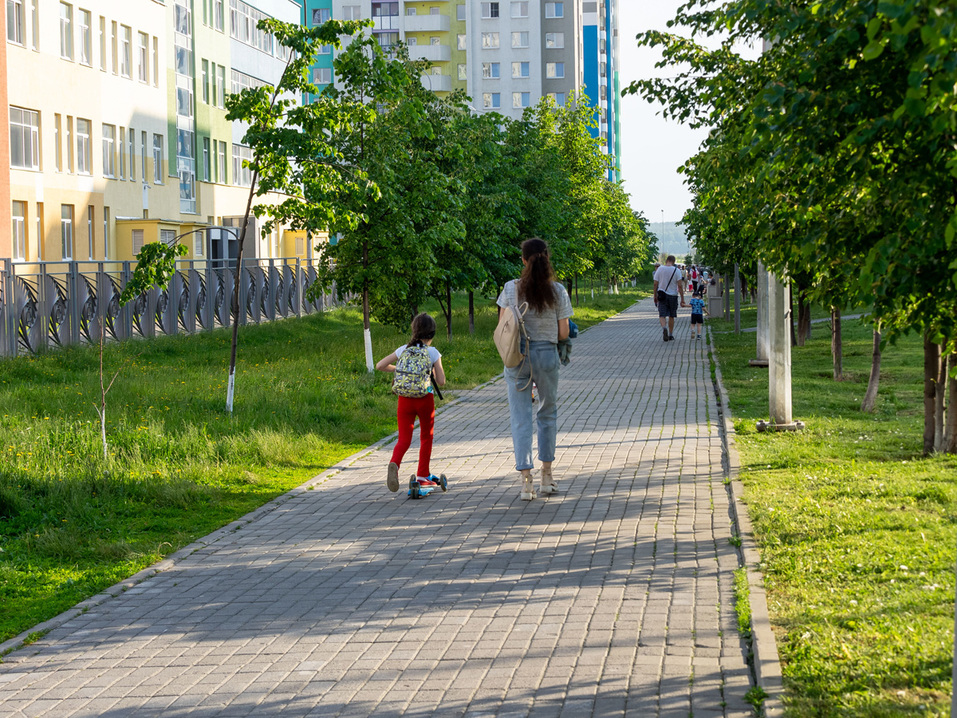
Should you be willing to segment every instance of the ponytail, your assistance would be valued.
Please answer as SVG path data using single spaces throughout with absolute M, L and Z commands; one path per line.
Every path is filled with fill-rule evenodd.
M 528 302 L 530 309 L 539 313 L 557 304 L 557 298 L 553 284 L 555 280 L 555 274 L 550 261 L 547 244 L 539 238 L 532 238 L 525 241 L 522 246 L 522 254 L 525 264 L 520 278 L 518 282 L 517 292 L 519 300 Z
M 406 346 L 424 346 L 424 342 L 434 338 L 436 331 L 436 323 L 433 317 L 426 313 L 420 313 L 414 317 L 411 327 L 412 333 L 411 341 Z

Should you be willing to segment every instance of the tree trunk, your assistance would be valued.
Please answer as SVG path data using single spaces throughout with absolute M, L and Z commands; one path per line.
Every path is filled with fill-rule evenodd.
M 924 415 L 923 454 L 927 456 L 934 452 L 935 444 L 936 416 L 935 418 L 937 384 L 939 380 L 940 346 L 929 338 L 929 334 L 925 334 L 924 341 Z
M 451 285 L 448 281 L 446 284 L 446 304 L 447 302 L 446 311 L 447 333 L 447 338 L 450 342 L 452 339 L 452 294 Z
M 875 328 L 873 335 L 872 356 L 872 364 L 868 386 L 861 407 L 861 412 L 874 412 L 876 405 L 876 401 L 879 388 L 879 380 L 882 355 L 880 346 L 881 344 L 881 333 L 879 328 Z
M 574 281 L 575 291 L 575 306 L 579 306 L 580 302 L 579 295 L 579 279 L 577 274 Z
M 831 346 L 833 365 L 833 380 L 838 381 L 843 381 L 843 353 L 842 340 L 841 309 L 835 306 L 831 306 L 831 319 L 832 329 Z
M 934 445 L 935 451 L 942 452 L 944 448 L 945 412 L 946 408 L 947 380 L 948 358 L 946 354 L 946 345 L 941 345 L 940 352 L 938 378 L 935 390 L 935 434 Z
M 798 343 L 794 310 L 794 293 L 789 291 L 788 296 L 789 309 L 788 310 L 788 320 L 792 347 L 797 346 Z
M 475 332 L 474 300 L 474 292 L 470 290 L 468 293 L 468 303 L 469 325 L 469 331 L 470 335 L 474 336 Z
M 950 375 L 948 383 L 949 388 L 948 395 L 947 418 L 945 432 L 943 451 L 950 454 L 957 454 L 957 353 L 953 353 L 949 355 L 949 371 Z
M 806 296 L 806 294 L 803 290 L 798 292 L 798 313 L 797 342 L 798 346 L 804 346 L 806 342 L 811 339 L 811 308 Z

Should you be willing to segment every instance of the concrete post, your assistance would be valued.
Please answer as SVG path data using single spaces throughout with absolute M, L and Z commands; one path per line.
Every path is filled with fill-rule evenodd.
M 789 285 L 772 275 L 769 279 L 768 305 L 769 321 L 769 344 L 770 354 L 769 399 L 771 424 L 780 427 L 792 425 L 791 362 L 791 347 L 788 317 L 790 306 L 789 296 L 790 290 Z
M 768 306 L 769 274 L 762 263 L 758 261 L 757 276 L 757 321 L 756 344 L 756 358 L 749 362 L 750 366 L 761 367 L 767 367 L 769 362 L 769 323 Z
M 734 312 L 735 334 L 740 334 L 741 330 L 741 286 L 739 268 L 739 266 L 736 262 L 734 269 Z

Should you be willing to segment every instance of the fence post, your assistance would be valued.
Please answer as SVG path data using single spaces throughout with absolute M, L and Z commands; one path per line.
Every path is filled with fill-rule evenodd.
M 74 260 L 69 263 L 68 281 L 67 285 L 68 289 L 68 302 L 69 332 L 70 342 L 73 344 L 78 344 L 80 340 L 80 323 L 81 309 L 79 299 L 79 281 L 78 262 Z
M 17 353 L 17 340 L 16 331 L 17 327 L 15 289 L 14 265 L 11 259 L 4 259 L 2 272 L 3 284 L 2 328 L 4 333 L 3 352 L 6 356 L 14 357 Z
M 294 272 L 295 288 L 295 295 L 294 293 L 296 312 L 296 316 L 302 318 L 303 300 L 303 278 L 301 268 L 301 260 L 297 257 L 296 259 Z
M 127 339 L 131 338 L 133 333 L 132 328 L 132 308 L 133 300 L 122 306 L 120 311 L 120 315 L 122 331 L 122 338 Z M 131 278 L 130 261 L 124 261 L 122 267 L 122 281 L 121 292 L 125 289 Z

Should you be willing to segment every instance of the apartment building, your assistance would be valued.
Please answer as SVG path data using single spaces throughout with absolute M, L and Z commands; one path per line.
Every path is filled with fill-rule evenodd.
M 595 108 L 598 126 L 592 130 L 593 136 L 601 139 L 604 152 L 616 160 L 620 155 L 620 106 L 618 44 L 618 19 L 617 0 L 599 0 L 583 3 L 583 28 L 582 43 L 584 62 L 584 91 L 591 106 Z M 619 180 L 619 171 L 615 160 L 607 178 L 612 181 Z
M 290 0 L 7 0 L 6 78 L 9 161 L 10 248 L 0 253 L 17 261 L 91 261 L 132 259 L 146 241 L 169 240 L 195 230 L 237 224 L 245 209 L 250 177 L 240 162 L 252 154 L 240 142 L 245 128 L 225 120 L 225 95 L 241 87 L 276 81 L 286 58 L 272 37 L 258 31 L 254 24 L 263 15 L 299 23 L 300 6 Z M 184 238 L 193 259 L 210 259 L 232 255 L 228 233 L 197 232 Z M 291 256 L 288 249 L 305 248 L 299 236 L 277 232 L 272 237 L 253 243 L 247 256 Z

